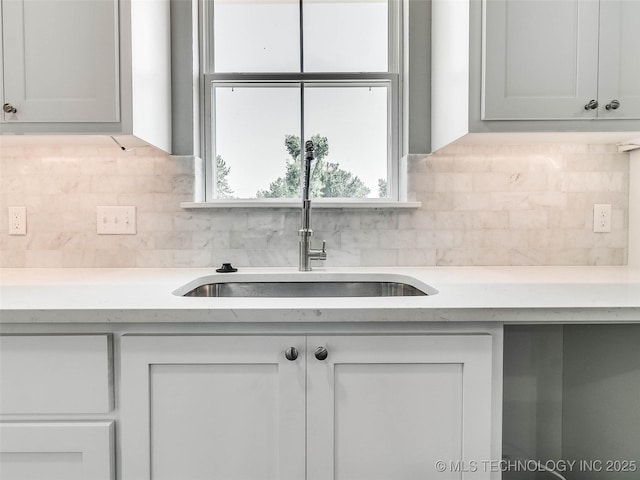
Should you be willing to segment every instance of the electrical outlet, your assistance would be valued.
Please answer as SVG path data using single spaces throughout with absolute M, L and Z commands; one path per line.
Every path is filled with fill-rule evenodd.
M 594 211 L 593 232 L 598 233 L 607 233 L 611 232 L 612 210 L 611 204 L 594 204 Z
M 26 235 L 26 207 L 8 207 L 9 227 L 9 235 Z
M 97 233 L 111 235 L 132 235 L 136 234 L 136 213 L 135 206 L 96 206 L 97 218 Z

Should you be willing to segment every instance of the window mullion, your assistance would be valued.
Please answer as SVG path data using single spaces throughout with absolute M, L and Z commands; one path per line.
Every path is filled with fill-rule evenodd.
M 300 55 L 300 72 L 304 74 L 304 14 L 303 10 L 304 10 L 303 0 L 299 0 L 299 35 L 300 49 L 299 47 Z

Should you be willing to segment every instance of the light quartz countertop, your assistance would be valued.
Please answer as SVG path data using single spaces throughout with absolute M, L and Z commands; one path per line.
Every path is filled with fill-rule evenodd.
M 311 272 L 299 272 L 293 268 L 241 268 L 237 274 L 216 274 L 214 268 L 175 268 L 141 269 L 136 268 L 66 269 L 0 269 L 0 323 L 189 323 L 390 322 L 629 322 L 640 322 L 640 268 L 616 267 L 404 267 L 372 268 L 319 268 Z M 227 281 L 247 279 L 277 280 L 330 279 L 340 275 L 371 279 L 379 278 L 383 273 L 391 279 L 408 279 L 416 285 L 425 284 L 438 291 L 435 295 L 413 297 L 351 298 L 205 298 L 183 297 L 172 292 L 187 292 L 187 285 L 202 277 Z

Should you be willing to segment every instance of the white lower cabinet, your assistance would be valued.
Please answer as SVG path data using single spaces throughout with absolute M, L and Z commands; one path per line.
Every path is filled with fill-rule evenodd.
M 20 414 L 24 415 L 65 414 L 105 414 L 111 411 L 113 402 L 111 365 L 113 361 L 112 356 L 111 335 L 0 335 L 0 415 Z
M 296 361 L 287 360 L 284 353 L 291 345 L 304 352 L 304 337 L 148 336 L 124 336 L 121 341 L 122 356 L 121 391 L 121 427 L 122 479 L 132 480 L 245 479 L 303 479 L 305 466 L 305 364 L 303 356 Z
M 112 334 L 0 334 L 0 480 L 115 480 L 115 422 L 113 414 Z
M 461 477 L 461 472 L 451 467 L 491 458 L 492 378 L 492 335 L 423 335 L 257 336 L 124 336 L 121 341 L 121 426 L 122 480 L 276 479 L 281 480 L 356 480 L 437 478 L 444 480 Z M 465 472 L 463 478 L 489 479 L 488 471 Z M 437 470 L 437 461 L 447 462 L 445 472 Z
M 0 424 L 0 479 L 9 480 L 114 480 L 113 453 L 113 422 L 12 422 Z

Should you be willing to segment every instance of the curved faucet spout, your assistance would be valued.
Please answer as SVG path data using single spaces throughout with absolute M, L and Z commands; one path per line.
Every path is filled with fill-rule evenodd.
M 310 222 L 311 200 L 309 199 L 310 193 L 310 185 L 311 163 L 315 158 L 314 146 L 312 140 L 305 141 L 304 166 L 303 188 L 302 197 L 302 226 L 298 233 L 300 238 L 299 243 L 299 271 L 311 271 L 310 259 L 322 260 L 326 260 L 325 241 L 321 250 L 311 249 L 311 236 L 314 234 L 310 227 Z
M 311 163 L 315 158 L 315 151 L 313 143 L 310 139 L 305 142 L 304 165 L 303 190 L 303 201 L 309 200 L 310 191 L 310 181 Z

